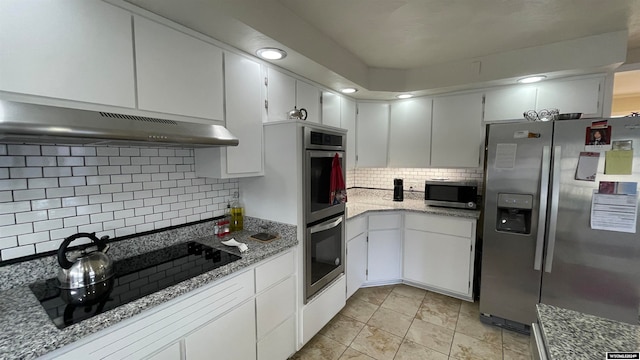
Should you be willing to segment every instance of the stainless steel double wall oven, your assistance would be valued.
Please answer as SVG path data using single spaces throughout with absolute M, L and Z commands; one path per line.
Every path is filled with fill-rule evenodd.
M 344 272 L 345 246 L 345 203 L 335 204 L 330 203 L 331 179 L 334 156 L 338 155 L 343 179 L 345 175 L 345 162 L 346 134 L 318 128 L 303 127 L 304 149 L 305 147 L 303 180 L 305 233 L 304 248 L 305 256 L 304 260 L 305 272 L 305 303 L 315 294 Z

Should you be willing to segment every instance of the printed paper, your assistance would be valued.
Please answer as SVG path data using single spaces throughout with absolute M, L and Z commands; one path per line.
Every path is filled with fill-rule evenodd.
M 497 144 L 496 150 L 496 154 L 494 166 L 497 169 L 512 169 L 515 167 L 515 163 L 517 150 L 517 144 L 506 144 Z
M 591 228 L 597 230 L 603 230 L 630 233 L 636 233 L 637 213 L 637 183 L 619 183 L 625 185 L 619 186 L 619 184 L 612 182 L 608 182 L 600 185 L 605 190 L 614 192 L 605 194 L 597 192 L 599 190 L 594 190 L 592 199 L 591 210 Z M 634 194 L 620 194 L 616 192 L 631 192 Z
M 600 154 L 599 152 L 580 152 L 575 178 L 576 180 L 591 181 L 595 181 L 598 165 Z

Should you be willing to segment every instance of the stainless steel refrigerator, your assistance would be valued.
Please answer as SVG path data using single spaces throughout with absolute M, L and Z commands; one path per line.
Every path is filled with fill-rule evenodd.
M 638 195 L 607 197 L 600 194 L 617 191 L 613 182 L 636 182 L 621 187 L 627 194 L 636 191 L 640 182 L 640 118 L 609 118 L 605 128 L 591 120 L 564 120 L 552 122 L 539 122 L 492 124 L 487 127 L 487 142 L 485 178 L 485 194 L 480 301 L 481 321 L 527 333 L 531 324 L 536 321 L 535 304 L 540 302 L 629 323 L 638 324 L 640 307 L 640 233 L 637 217 L 632 219 L 628 212 L 638 206 Z M 624 213 L 616 213 L 616 205 L 600 207 L 602 198 L 627 201 Z M 611 146 L 626 150 L 630 144 L 634 150 L 606 154 Z M 596 131 L 605 136 L 605 145 L 590 145 L 604 140 L 594 140 Z M 598 212 L 591 214 L 594 195 Z M 626 228 L 628 232 L 610 231 Z M 622 174 L 628 171 L 631 163 L 631 174 Z M 588 176 L 590 169 L 595 175 Z M 610 230 L 601 230 L 602 225 Z

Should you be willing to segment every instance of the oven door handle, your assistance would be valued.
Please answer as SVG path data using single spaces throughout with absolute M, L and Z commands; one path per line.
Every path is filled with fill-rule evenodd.
M 307 152 L 311 158 L 333 158 L 337 153 L 339 158 L 343 158 L 345 152 L 341 151 L 315 151 L 307 150 Z
M 336 227 L 343 222 L 343 218 L 342 216 L 337 219 L 327 221 L 313 226 L 309 228 L 311 234 L 312 234 L 328 230 Z

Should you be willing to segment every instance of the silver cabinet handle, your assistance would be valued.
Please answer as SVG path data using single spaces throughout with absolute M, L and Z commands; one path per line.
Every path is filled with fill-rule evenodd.
M 542 261 L 544 244 L 547 210 L 547 199 L 549 186 L 549 178 L 551 154 L 549 146 L 544 146 L 542 153 L 542 160 L 540 180 L 539 208 L 536 247 L 535 251 L 534 266 L 534 270 L 540 271 L 542 268 Z
M 328 221 L 315 225 L 310 228 L 309 229 L 311 234 L 312 234 L 331 229 L 339 225 L 343 220 L 343 216 L 342 216 L 337 219 Z
M 550 220 L 548 236 L 547 250 L 545 262 L 545 272 L 550 273 L 552 270 L 552 266 L 555 246 L 559 198 L 560 177 L 561 159 L 561 146 L 555 146 L 554 149 L 553 159 L 552 188 L 551 199 Z

